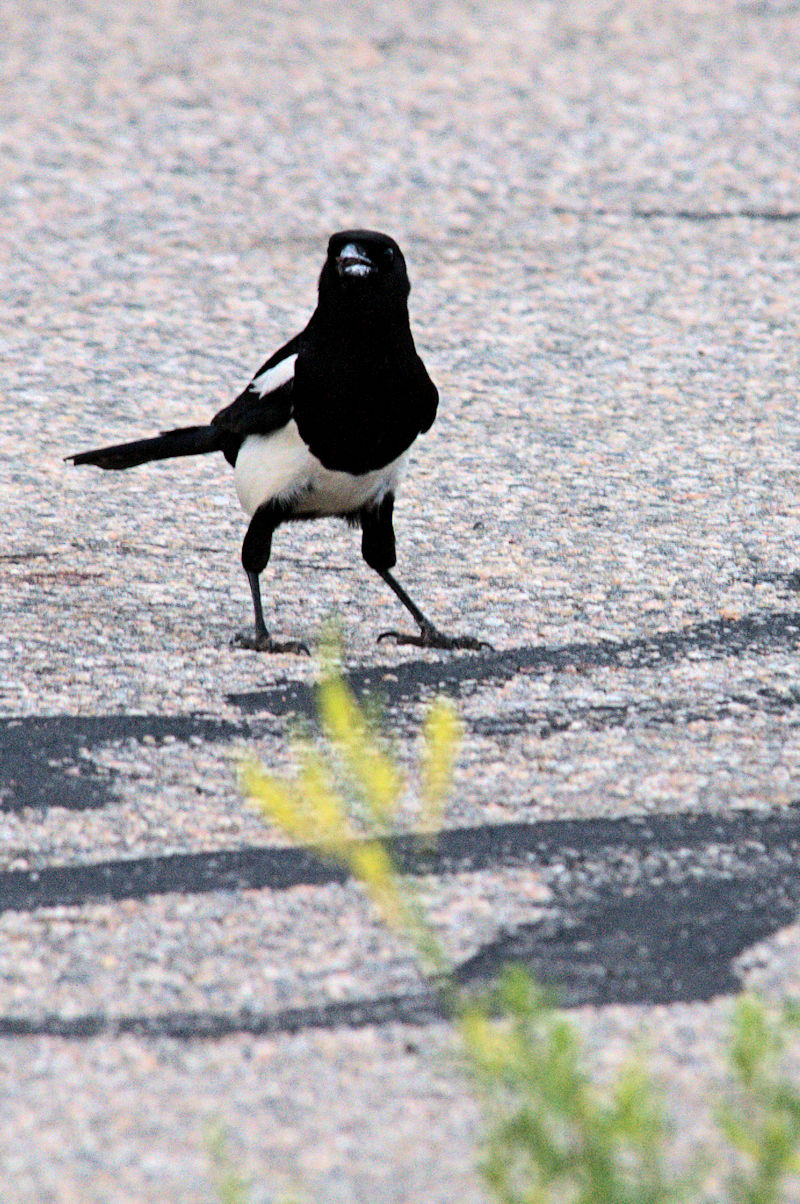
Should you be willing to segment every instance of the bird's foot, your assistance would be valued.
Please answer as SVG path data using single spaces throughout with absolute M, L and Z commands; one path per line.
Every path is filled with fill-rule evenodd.
M 450 636 L 441 632 L 431 624 L 420 627 L 420 633 L 415 635 L 391 630 L 382 632 L 377 639 L 378 643 L 386 639 L 391 639 L 396 645 L 407 644 L 424 648 L 455 649 L 495 651 L 493 646 L 487 642 L 471 636 Z
M 248 631 L 237 633 L 230 641 L 231 647 L 238 649 L 274 653 L 292 653 L 310 656 L 310 651 L 304 642 L 295 640 L 279 641 L 273 639 L 267 632 L 257 633 Z

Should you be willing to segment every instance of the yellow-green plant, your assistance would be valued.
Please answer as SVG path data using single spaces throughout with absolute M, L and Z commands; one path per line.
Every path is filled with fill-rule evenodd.
M 735 1089 L 718 1108 L 718 1119 L 721 1129 L 739 1156 L 740 1164 L 730 1182 L 730 1197 L 734 1204 L 777 1204 L 783 1197 L 783 1187 L 788 1177 L 800 1175 L 800 1094 L 783 1061 L 789 1038 L 800 1029 L 800 1009 L 796 1003 L 784 1002 L 777 1016 L 771 1016 L 762 1002 L 750 996 L 743 996 L 737 1002 L 734 1013 L 730 1053 Z
M 247 1204 L 250 1192 L 250 1184 L 235 1168 L 228 1153 L 226 1132 L 218 1123 L 210 1127 L 206 1137 L 206 1143 L 219 1204 Z
M 509 967 L 487 999 L 466 1006 L 460 1023 L 470 1066 L 496 1119 L 489 1133 L 482 1173 L 502 1204 L 671 1204 L 685 1198 L 686 1183 L 665 1165 L 665 1152 L 669 1130 L 657 1096 L 639 1061 L 629 1063 L 606 1093 L 594 1086 L 583 1063 L 582 1047 L 575 1027 L 555 1011 L 531 976 L 521 967 Z
M 251 761 L 243 769 L 243 786 L 270 821 L 290 836 L 345 866 L 369 895 L 388 927 L 412 942 L 427 969 L 443 973 L 451 968 L 431 926 L 426 922 L 412 885 L 398 874 L 383 840 L 396 817 L 402 800 L 415 795 L 419 800 L 418 817 L 424 829 L 438 829 L 451 782 L 455 757 L 460 740 L 460 726 L 453 704 L 440 698 L 430 706 L 423 727 L 423 749 L 416 783 L 410 782 L 400 771 L 366 706 L 361 705 L 339 671 L 334 653 L 328 649 L 323 660 L 323 671 L 316 688 L 322 747 L 307 736 L 294 738 L 298 769 L 295 779 L 278 778 Z
M 487 1101 L 491 1121 L 482 1173 L 500 1204 L 671 1204 L 697 1197 L 698 1175 L 678 1177 L 665 1161 L 669 1130 L 658 1096 L 640 1062 L 631 1062 L 604 1093 L 590 1081 L 576 1028 L 553 1008 L 524 967 L 508 968 L 492 991 L 480 998 L 458 991 L 448 975 L 453 971 L 411 885 L 394 864 L 384 839 L 398 815 L 402 800 L 417 794 L 421 826 L 436 833 L 449 791 L 461 728 L 453 704 L 441 699 L 432 704 L 424 720 L 419 768 L 411 780 L 401 773 L 375 720 L 346 684 L 329 647 L 316 691 L 321 739 L 296 738 L 297 775 L 290 779 L 276 777 L 251 761 L 243 770 L 244 787 L 266 817 L 290 836 L 346 867 L 368 894 L 391 929 L 411 942 L 427 970 L 446 976 L 450 1005 L 462 1036 L 468 1069 Z M 779 1204 L 786 1180 L 800 1171 L 800 1094 L 779 1063 L 789 1033 L 800 1028 L 800 1008 L 787 1006 L 776 1020 L 757 1000 L 743 998 L 733 1015 L 730 1054 L 733 1091 L 720 1110 L 720 1130 L 739 1157 L 739 1166 L 729 1182 L 726 1200 L 733 1204 Z

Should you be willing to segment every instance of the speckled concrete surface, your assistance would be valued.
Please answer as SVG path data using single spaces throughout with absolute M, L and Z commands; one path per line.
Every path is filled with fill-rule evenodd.
M 800 209 L 800 9 L 793 3 L 495 3 L 395 4 L 196 4 L 0 3 L 4 43 L 0 64 L 0 487 L 5 523 L 0 552 L 0 714 L 8 716 L 196 713 L 239 722 L 234 696 L 313 676 L 313 665 L 294 657 L 267 659 L 228 648 L 230 635 L 249 620 L 248 590 L 237 559 L 244 525 L 224 461 L 173 462 L 115 476 L 68 468 L 64 454 L 206 417 L 229 400 L 267 353 L 307 320 L 328 233 L 347 224 L 372 224 L 397 236 L 410 263 L 414 333 L 443 397 L 438 424 L 416 447 L 397 508 L 400 579 L 441 624 L 482 635 L 500 649 L 626 642 L 799 611 L 795 571 L 800 563 L 797 232 Z M 389 1028 L 189 1044 L 106 1038 L 78 1044 L 43 1038 L 0 1041 L 0 1153 L 5 1199 L 27 1201 L 213 1200 L 203 1133 L 216 1117 L 231 1129 L 233 1154 L 255 1175 L 253 1199 L 447 1203 L 485 1199 L 473 1170 L 477 1112 L 448 1058 L 449 1035 Z M 480 685 L 459 702 L 468 728 L 447 823 L 787 805 L 800 795 L 796 678 L 798 635 L 774 646 L 715 653 L 690 648 L 661 663 L 543 669 Z M 6 916 L 0 921 L 0 1012 L 35 1014 L 83 1005 L 155 1009 L 173 1000 L 309 999 L 401 985 L 414 977 L 405 953 L 381 933 L 352 888 L 280 897 L 173 899 Z M 11 868 L 276 841 L 240 796 L 229 742 L 128 742 L 87 750 L 108 781 L 107 805 L 83 812 L 56 805 L 0 813 L 0 860 Z M 353 532 L 326 522 L 280 532 L 264 588 L 275 634 L 314 641 L 330 614 L 339 616 L 349 666 L 405 664 L 415 653 L 374 643 L 378 632 L 401 621 L 395 602 L 361 563 Z M 703 1130 L 702 1100 L 716 1085 L 721 1004 L 580 1013 L 598 1059 L 614 1065 L 644 1015 L 655 1062 Z M 526 888 L 510 873 L 496 881 L 451 883 L 432 892 L 433 913 L 460 953 L 547 903 L 547 880 Z M 773 992 L 796 982 L 798 934 L 779 934 L 749 972 Z M 280 770 L 291 762 L 280 723 L 244 743 Z M 401 757 L 410 763 L 420 705 L 393 714 Z

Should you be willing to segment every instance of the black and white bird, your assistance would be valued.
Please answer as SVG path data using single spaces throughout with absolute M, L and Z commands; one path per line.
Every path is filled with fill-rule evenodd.
M 419 434 L 429 430 L 437 414 L 438 392 L 414 346 L 407 305 L 410 288 L 404 257 L 396 241 L 383 233 L 353 229 L 333 234 L 319 281 L 318 304 L 305 329 L 267 359 L 234 402 L 214 416 L 209 424 L 167 431 L 155 437 L 72 455 L 69 461 L 120 471 L 151 461 L 220 451 L 234 468 L 236 491 L 250 522 L 242 547 L 242 563 L 249 581 L 255 616 L 255 633 L 235 637 L 239 646 L 270 652 L 307 651 L 300 641 L 274 641 L 265 626 L 259 579 L 270 558 L 273 531 L 286 521 L 337 516 L 362 529 L 362 556 L 395 593 L 420 627 L 417 636 L 390 631 L 379 636 L 424 647 L 477 649 L 486 645 L 473 637 L 444 635 L 431 623 L 390 572 L 396 562 L 392 517 L 395 495 L 408 450 Z

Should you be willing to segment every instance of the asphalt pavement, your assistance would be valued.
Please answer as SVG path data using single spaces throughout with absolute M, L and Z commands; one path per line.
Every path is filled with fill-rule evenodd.
M 292 771 L 291 732 L 313 721 L 314 658 L 257 655 L 230 647 L 251 611 L 238 553 L 245 527 L 225 461 L 205 457 L 109 475 L 64 464 L 68 453 L 207 419 L 309 315 L 329 233 L 356 224 L 387 230 L 406 251 L 416 342 L 442 395 L 438 423 L 415 447 L 396 505 L 399 579 L 441 627 L 482 636 L 494 651 L 445 654 L 375 643 L 405 615 L 360 559 L 358 536 L 332 520 L 280 530 L 264 584 L 266 619 L 275 636 L 315 643 L 334 617 L 353 689 L 379 699 L 401 763 L 413 770 L 425 706 L 440 693 L 455 700 L 465 732 L 441 837 L 419 843 L 419 809 L 410 791 L 392 839 L 465 983 L 485 984 L 508 958 L 525 961 L 571 1011 L 599 1075 L 612 1073 L 642 1036 L 678 1128 L 678 1156 L 709 1135 L 732 996 L 745 985 L 775 998 L 800 992 L 800 683 L 799 417 L 800 6 L 790 2 L 398 4 L 107 5 L 0 1 L 4 45 L 0 63 L 0 500 L 0 1196 L 10 1202 L 215 1201 L 208 1133 L 220 1127 L 256 1201 L 483 1204 L 488 1198 L 475 1169 L 483 1117 L 461 1072 L 444 1001 L 344 872 L 287 843 L 242 796 L 237 767 L 250 754 L 281 774 Z

